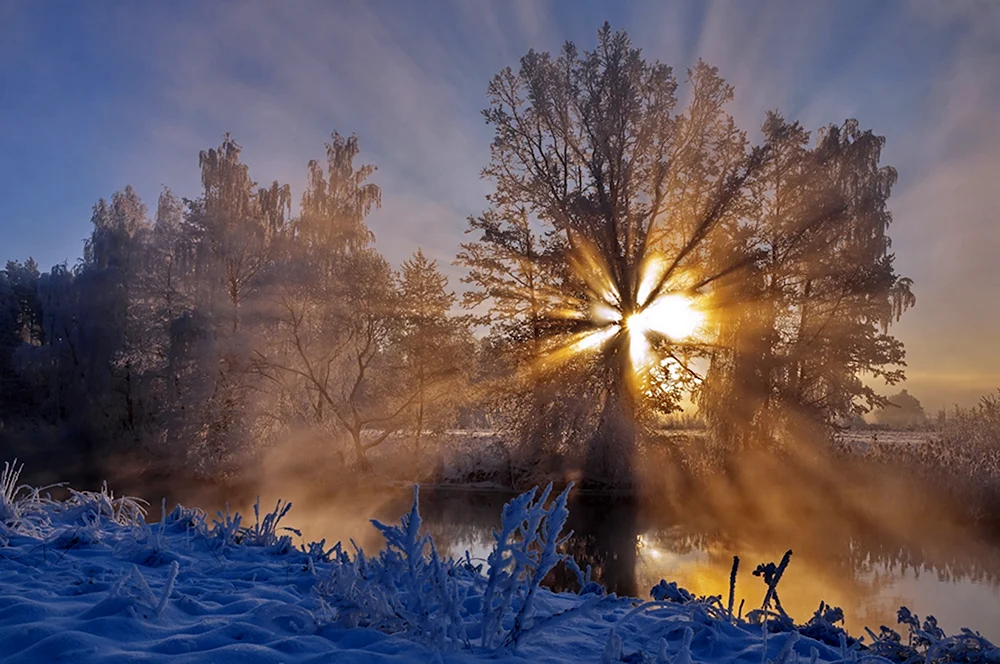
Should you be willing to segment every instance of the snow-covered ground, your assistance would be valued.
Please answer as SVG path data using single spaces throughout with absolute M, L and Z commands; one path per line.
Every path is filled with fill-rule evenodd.
M 837 439 L 861 452 L 865 451 L 873 445 L 919 445 L 927 442 L 935 437 L 935 432 L 926 430 L 888 430 L 866 429 L 850 429 L 837 434 Z
M 320 543 L 296 548 L 284 523 L 293 519 L 285 505 L 249 518 L 224 512 L 209 518 L 200 510 L 155 508 L 159 522 L 150 526 L 138 502 L 104 493 L 72 492 L 66 500 L 52 501 L 34 489 L 19 486 L 9 467 L 0 483 L 0 660 L 4 662 L 322 662 L 524 661 L 539 662 L 723 662 L 792 664 L 800 659 L 818 662 L 904 661 L 918 655 L 927 661 L 1000 662 L 1000 650 L 971 634 L 948 640 L 929 623 L 917 626 L 912 647 L 889 636 L 864 649 L 837 627 L 837 610 L 820 611 L 805 625 L 793 626 L 770 591 L 768 612 L 737 611 L 719 598 L 691 598 L 684 590 L 663 582 L 654 591 L 657 602 L 607 596 L 580 570 L 581 594 L 553 594 L 538 584 L 554 565 L 572 564 L 557 552 L 566 515 L 565 498 L 532 491 L 509 502 L 487 564 L 478 566 L 470 559 L 442 560 L 422 530 L 417 506 L 396 526 L 377 526 L 386 538 L 387 548 L 373 556 Z M 775 590 L 784 566 L 761 570 Z

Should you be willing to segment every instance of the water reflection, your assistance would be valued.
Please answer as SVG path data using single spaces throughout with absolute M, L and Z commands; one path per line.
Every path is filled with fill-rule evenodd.
M 736 601 L 745 600 L 744 612 L 761 604 L 765 588 L 761 580 L 750 573 L 759 562 L 778 561 L 788 547 L 794 550 L 791 564 L 780 584 L 782 603 L 792 616 L 803 622 L 816 610 L 820 599 L 844 609 L 848 630 L 862 635 L 864 626 L 896 625 L 895 610 L 903 604 L 921 616 L 933 613 L 946 630 L 955 631 L 967 625 L 995 642 L 1000 641 L 1000 547 L 976 542 L 934 542 L 934 532 L 926 533 L 927 544 L 917 546 L 877 532 L 860 530 L 845 537 L 841 529 L 824 530 L 823 523 L 805 524 L 795 532 L 757 537 L 749 527 L 745 533 L 710 531 L 679 523 L 677 518 L 626 499 L 579 495 L 571 498 L 569 526 L 575 533 L 565 546 L 582 567 L 591 566 L 593 578 L 620 595 L 645 596 L 660 578 L 672 579 L 698 595 L 726 595 L 733 554 L 742 558 Z M 498 526 L 502 506 L 511 496 L 503 493 L 440 489 L 421 491 L 421 513 L 440 550 L 460 557 L 467 549 L 471 556 L 485 559 L 492 545 L 492 530 Z M 408 496 L 383 506 L 377 517 L 395 520 L 409 507 Z M 576 577 L 559 568 L 547 581 L 556 589 L 576 589 Z
M 954 532 L 928 526 L 914 535 L 902 535 L 910 527 L 882 528 L 855 522 L 850 528 L 842 521 L 834 524 L 820 517 L 799 520 L 794 527 L 758 528 L 757 519 L 728 519 L 725 528 L 689 523 L 685 515 L 671 514 L 661 506 L 602 496 L 574 494 L 570 501 L 569 527 L 575 532 L 566 547 L 582 567 L 591 566 L 593 578 L 617 594 L 644 597 L 661 578 L 677 582 L 697 595 L 726 595 L 733 554 L 742 560 L 736 598 L 746 600 L 745 612 L 761 603 L 765 585 L 750 573 L 759 562 L 778 561 L 787 548 L 795 552 L 780 585 L 782 604 L 797 621 L 805 621 L 816 609 L 821 599 L 844 610 L 849 631 L 862 635 L 864 626 L 896 625 L 895 610 L 903 604 L 922 617 L 930 612 L 949 633 L 967 626 L 1000 644 L 1000 542 L 976 542 Z M 294 501 L 289 523 L 301 529 L 306 540 L 354 541 L 368 552 L 378 550 L 384 543 L 368 519 L 396 522 L 411 506 L 412 490 L 361 490 L 358 486 L 303 483 L 291 485 L 260 488 L 263 506 L 268 509 L 279 496 Z M 466 554 L 484 561 L 490 552 L 503 505 L 514 494 L 492 491 L 424 488 L 420 494 L 423 522 L 441 552 L 458 557 Z M 577 589 L 576 577 L 560 567 L 546 581 L 556 589 Z M 206 506 L 211 513 L 223 504 L 206 494 L 177 496 L 178 501 Z M 252 514 L 253 494 L 237 499 L 227 490 L 232 508 Z
M 583 569 L 590 565 L 593 579 L 619 595 L 635 596 L 646 593 L 649 588 L 643 588 L 639 585 L 636 571 L 639 558 L 636 543 L 639 530 L 638 509 L 634 501 L 625 499 L 582 495 L 572 498 L 569 503 L 570 515 L 567 526 L 575 533 L 565 545 L 565 552 L 571 554 Z M 549 580 L 551 587 L 576 589 L 578 581 L 563 568 L 559 567 Z
M 1000 637 L 1000 592 L 997 553 L 984 550 L 954 553 L 949 557 L 932 557 L 930 552 L 887 544 L 876 537 L 855 536 L 841 543 L 819 537 L 818 546 L 800 546 L 780 585 L 783 606 L 796 618 L 804 621 L 816 608 L 820 599 L 844 609 L 848 628 L 854 634 L 862 634 L 864 626 L 896 625 L 895 612 L 900 605 L 906 605 L 920 615 L 935 614 L 946 629 L 954 631 L 968 625 L 994 640 Z M 671 578 L 697 594 L 727 594 L 728 576 L 734 553 L 742 559 L 736 597 L 745 599 L 748 609 L 759 606 L 764 596 L 765 585 L 749 571 L 759 562 L 779 560 L 786 544 L 779 542 L 732 541 L 717 534 L 693 533 L 677 528 L 647 531 L 640 536 L 640 561 L 635 570 L 640 587 L 647 588 L 661 578 Z

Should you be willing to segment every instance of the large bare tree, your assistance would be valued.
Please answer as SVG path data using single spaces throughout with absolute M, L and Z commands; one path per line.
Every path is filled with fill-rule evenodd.
M 596 49 L 582 52 L 568 42 L 558 56 L 529 51 L 516 72 L 507 67 L 490 81 L 485 118 L 494 129 L 490 162 L 482 174 L 494 185 L 487 212 L 469 223 L 478 240 L 464 245 L 459 261 L 470 268 L 471 305 L 492 304 L 491 315 L 520 328 L 535 366 L 574 372 L 559 379 L 574 386 L 545 398 L 564 402 L 597 386 L 596 425 L 585 445 L 584 477 L 591 482 L 620 486 L 633 484 L 638 429 L 647 414 L 674 409 L 685 392 L 693 392 L 712 421 L 725 420 L 738 382 L 754 393 L 735 425 L 746 430 L 780 387 L 782 412 L 821 422 L 876 396 L 859 378 L 865 371 L 890 382 L 898 380 L 903 348 L 885 330 L 912 301 L 908 281 L 896 276 L 888 248 L 886 200 L 895 172 L 877 167 L 881 141 L 852 122 L 826 130 L 815 148 L 805 149 L 801 130 L 772 116 L 764 126 L 764 144 L 753 148 L 724 108 L 734 94 L 714 68 L 700 62 L 688 72 L 689 100 L 679 108 L 676 82 L 670 67 L 645 60 L 623 32 L 613 32 L 607 23 L 598 32 Z M 711 363 L 709 380 L 694 367 Z M 769 321 L 748 327 L 748 321 L 763 316 Z

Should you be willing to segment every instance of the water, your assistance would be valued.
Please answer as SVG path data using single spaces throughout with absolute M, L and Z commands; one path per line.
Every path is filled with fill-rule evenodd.
M 766 587 L 752 572 L 759 563 L 778 562 L 786 550 L 793 549 L 792 560 L 777 589 L 783 607 L 798 622 L 805 622 L 823 601 L 843 609 L 850 634 L 862 636 L 866 626 L 877 632 L 881 624 L 897 629 L 896 610 L 903 605 L 922 618 L 933 614 L 948 634 L 967 626 L 1000 645 L 1000 541 L 982 542 L 938 525 L 884 522 L 875 527 L 870 520 L 832 517 L 848 511 L 834 504 L 834 512 L 818 513 L 807 500 L 778 510 L 793 513 L 795 521 L 762 532 L 752 527 L 756 521 L 739 513 L 723 529 L 707 527 L 656 505 L 639 505 L 618 498 L 573 495 L 568 526 L 575 533 L 566 546 L 582 568 L 591 565 L 594 579 L 621 596 L 649 597 L 649 590 L 661 579 L 675 582 L 697 595 L 721 595 L 726 601 L 733 555 L 741 557 L 735 603 L 745 602 L 743 613 L 760 606 Z M 272 509 L 278 496 L 294 503 L 287 523 L 302 530 L 304 540 L 352 541 L 370 553 L 379 550 L 385 542 L 368 521 L 373 518 L 392 524 L 411 508 L 413 489 L 369 489 L 352 482 L 286 482 L 258 488 L 240 497 L 230 490 L 197 492 L 188 483 L 180 494 L 145 487 L 148 497 L 156 506 L 158 496 L 206 508 L 211 515 L 227 501 L 232 508 L 252 515 L 253 493 L 261 493 L 263 511 Z M 492 547 L 492 531 L 499 526 L 502 507 L 514 493 L 456 488 L 424 488 L 419 495 L 424 528 L 431 533 L 439 551 L 457 557 L 469 554 L 484 563 Z M 576 579 L 562 569 L 546 580 L 555 589 L 576 590 Z
M 761 605 L 765 583 L 751 573 L 756 564 L 779 560 L 787 548 L 793 549 L 792 561 L 777 589 L 782 605 L 799 622 L 804 622 L 817 608 L 820 600 L 843 608 L 849 632 L 861 636 L 866 625 L 876 632 L 880 624 L 897 628 L 896 611 L 903 604 L 922 618 L 931 613 L 949 634 L 967 626 L 1000 644 L 1000 546 L 968 541 L 913 544 L 879 532 L 856 532 L 847 537 L 836 536 L 819 522 L 806 525 L 784 536 L 770 534 L 765 541 L 748 534 L 714 532 L 683 523 L 657 509 L 607 497 L 583 496 L 571 501 L 569 526 L 575 533 L 566 546 L 583 568 L 591 564 L 594 578 L 619 595 L 645 597 L 660 578 L 675 581 L 695 594 L 728 596 L 728 582 L 734 554 L 741 558 L 735 602 L 745 601 L 744 612 Z M 422 490 L 421 514 L 439 549 L 457 557 L 467 552 L 484 562 L 492 546 L 492 530 L 498 526 L 502 507 L 512 494 L 454 489 Z M 349 511 L 348 525 L 340 521 L 336 530 L 349 529 L 359 544 L 371 550 L 380 546 L 378 535 L 358 517 L 367 510 L 355 504 Z M 380 521 L 394 521 L 409 509 L 411 495 L 405 491 L 370 510 Z M 548 581 L 555 589 L 575 589 L 575 580 L 566 572 L 552 574 Z M 345 512 L 333 505 L 327 513 L 332 520 Z

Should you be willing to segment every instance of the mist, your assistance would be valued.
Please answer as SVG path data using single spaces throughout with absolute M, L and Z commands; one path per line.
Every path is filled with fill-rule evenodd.
M 153 516 L 177 503 L 246 514 L 290 500 L 298 546 L 320 538 L 376 552 L 385 544 L 370 520 L 393 522 L 408 512 L 414 484 L 422 487 L 427 528 L 441 552 L 488 558 L 503 504 L 534 486 L 570 487 L 570 536 L 560 546 L 610 592 L 637 598 L 674 573 L 698 595 L 726 595 L 732 555 L 742 557 L 743 574 L 794 551 L 782 598 L 795 619 L 807 620 L 821 598 L 844 605 L 851 634 L 895 618 L 896 599 L 931 603 L 933 593 L 956 592 L 950 619 L 969 621 L 1000 586 L 1000 355 L 992 350 L 1000 331 L 999 229 L 991 189 L 1000 166 L 1000 8 L 988 3 L 911 1 L 873 9 L 865 3 L 638 3 L 616 9 L 521 1 L 501 7 L 443 3 L 389 10 L 349 3 L 73 7 L 10 5 L 0 9 L 0 176 L 6 184 L 0 203 L 0 461 L 17 461 L 32 486 L 108 487 L 148 501 Z M 765 600 L 766 584 L 741 578 L 739 596 L 755 606 Z M 545 578 L 555 589 L 579 590 L 576 575 L 560 567 Z

